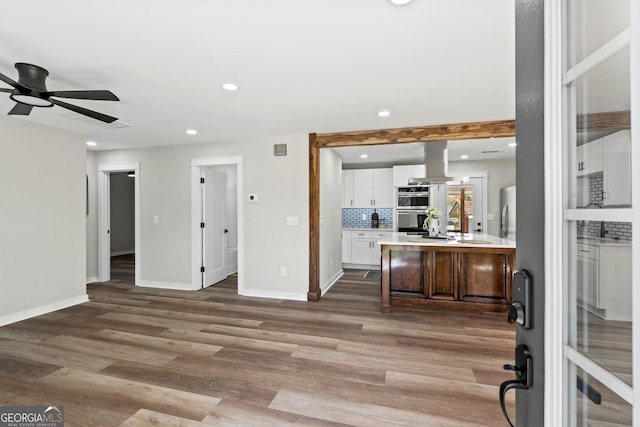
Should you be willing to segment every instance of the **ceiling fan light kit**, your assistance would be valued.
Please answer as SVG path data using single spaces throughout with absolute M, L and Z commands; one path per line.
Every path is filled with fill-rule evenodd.
M 36 65 L 20 62 L 15 64 L 18 74 L 18 82 L 0 73 L 0 80 L 13 87 L 13 89 L 0 88 L 0 92 L 10 93 L 9 97 L 17 103 L 8 115 L 29 115 L 33 107 L 51 107 L 55 105 L 110 124 L 118 119 L 98 112 L 57 100 L 51 97 L 93 100 L 120 101 L 112 92 L 105 90 L 48 91 L 45 82 L 49 72 L 45 69 Z

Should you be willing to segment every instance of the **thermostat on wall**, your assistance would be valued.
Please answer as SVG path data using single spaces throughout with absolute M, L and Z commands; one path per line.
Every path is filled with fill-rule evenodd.
M 258 195 L 256 194 L 249 194 L 249 202 L 257 203 L 258 201 Z

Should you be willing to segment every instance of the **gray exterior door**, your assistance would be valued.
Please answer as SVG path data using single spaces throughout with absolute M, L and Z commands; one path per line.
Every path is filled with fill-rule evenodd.
M 529 426 L 542 426 L 544 422 L 544 372 L 545 368 L 544 339 L 545 289 L 544 236 L 545 222 L 544 139 L 544 2 L 540 0 L 517 0 L 515 20 L 516 40 L 516 139 L 518 144 L 516 155 L 516 220 L 517 238 L 516 269 L 526 269 L 532 279 L 533 312 L 531 329 L 527 330 L 516 324 L 516 345 L 525 344 L 531 353 L 533 364 L 532 386 L 525 390 L 516 390 L 516 425 L 520 427 Z

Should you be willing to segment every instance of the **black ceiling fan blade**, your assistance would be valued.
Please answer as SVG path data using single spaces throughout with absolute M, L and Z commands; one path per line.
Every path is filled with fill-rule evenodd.
M 0 92 L 14 93 L 13 92 L 14 90 L 13 89 L 1 88 L 0 87 Z
M 100 113 L 81 107 L 64 102 L 54 99 L 49 100 L 54 104 L 78 113 L 107 123 L 111 123 L 117 120 L 117 118 Z
M 34 106 L 20 103 L 16 103 L 16 104 L 8 114 L 11 115 L 29 115 L 33 107 Z
M 24 89 L 24 87 L 22 85 L 8 77 L 1 73 L 0 74 L 0 80 L 1 80 L 15 88 L 19 88 Z
M 74 91 L 51 91 L 43 92 L 40 94 L 47 97 L 52 96 L 66 98 L 77 99 L 98 100 L 115 101 L 119 101 L 119 98 L 111 92 L 107 90 L 78 90 Z

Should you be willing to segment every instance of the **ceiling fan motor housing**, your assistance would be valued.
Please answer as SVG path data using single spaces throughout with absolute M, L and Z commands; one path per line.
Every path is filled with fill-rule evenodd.
M 52 107 L 53 103 L 48 100 L 48 96 L 43 96 L 40 94 L 47 91 L 45 80 L 49 74 L 47 70 L 41 67 L 32 64 L 24 63 L 16 63 L 15 66 L 19 74 L 18 83 L 31 90 L 27 93 L 19 88 L 15 88 L 10 97 L 14 101 L 22 104 L 41 107 Z M 39 101 L 34 101 L 35 97 Z
M 19 74 L 18 83 L 37 92 L 46 92 L 47 90 L 45 83 L 45 79 L 49 74 L 47 70 L 35 65 L 24 63 L 16 63 L 15 66 Z

